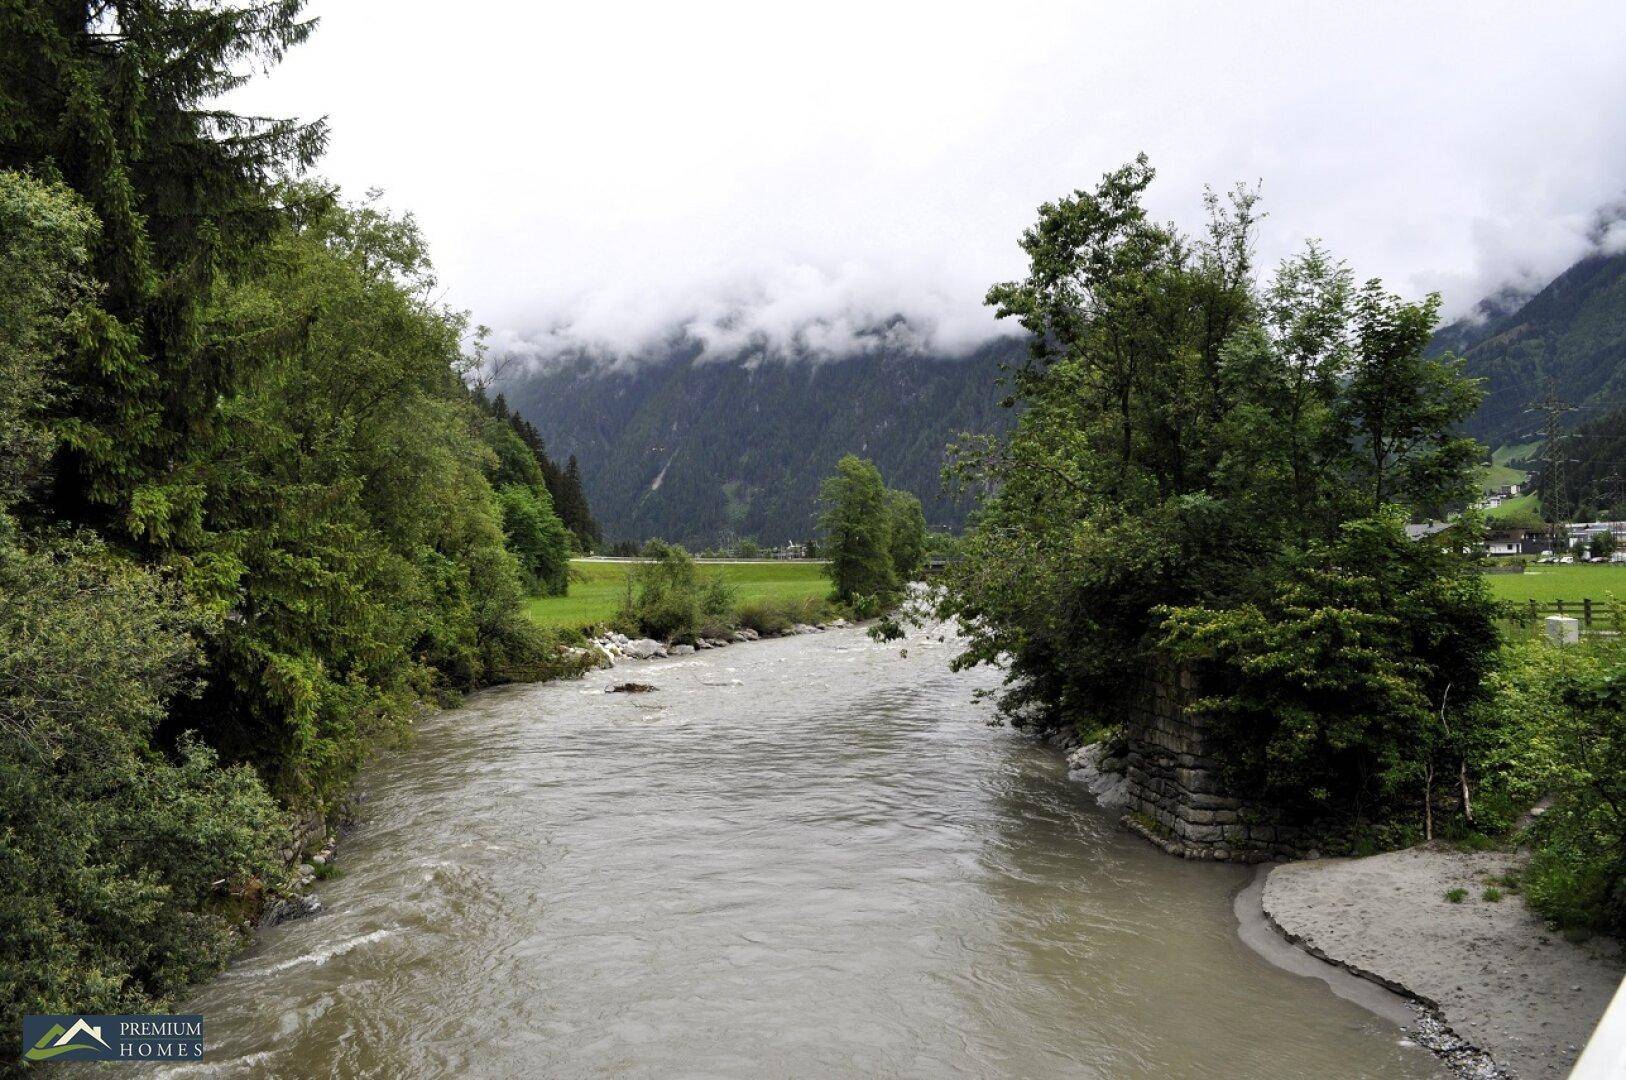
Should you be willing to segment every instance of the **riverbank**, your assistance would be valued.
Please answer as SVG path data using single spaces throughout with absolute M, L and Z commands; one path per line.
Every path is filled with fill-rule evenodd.
M 1420 847 L 1357 859 L 1326 859 L 1284 864 L 1268 870 L 1259 901 L 1264 915 L 1282 935 L 1310 953 L 1419 1002 L 1452 1031 L 1520 1080 L 1558 1080 L 1567 1074 L 1626 972 L 1619 943 L 1603 937 L 1575 945 L 1553 932 L 1513 894 L 1492 902 L 1500 880 L 1517 867 L 1517 856 L 1493 852 L 1460 852 L 1438 847 Z
M 1522 860 L 1502 852 L 1462 852 L 1431 845 L 1357 859 L 1312 859 L 1261 866 L 1256 881 L 1238 896 L 1236 909 L 1241 939 L 1277 966 L 1327 982 L 1335 992 L 1395 1022 L 1441 1057 L 1460 1076 L 1482 1079 L 1559 1080 L 1568 1073 L 1626 972 L 1621 944 L 1605 937 L 1574 945 L 1552 930 L 1503 884 Z M 1122 773 L 1102 770 L 1100 745 L 1070 746 L 1060 739 L 1072 779 L 1083 784 L 1103 807 L 1122 809 L 1126 804 Z M 1159 840 L 1126 814 L 1120 824 L 1163 847 Z
M 828 629 L 843 629 L 851 625 L 844 617 L 827 622 L 790 624 L 780 631 L 761 632 L 743 627 L 731 631 L 725 636 L 699 637 L 692 643 L 669 643 L 650 638 L 631 638 L 614 630 L 590 639 L 588 648 L 570 650 L 596 667 L 607 668 L 627 660 L 646 660 L 688 655 L 734 645 L 824 631 Z

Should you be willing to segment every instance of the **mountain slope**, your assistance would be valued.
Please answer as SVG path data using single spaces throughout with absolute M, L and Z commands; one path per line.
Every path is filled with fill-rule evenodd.
M 1539 416 L 1525 411 L 1546 394 L 1549 378 L 1559 398 L 1578 405 L 1626 400 L 1626 253 L 1585 257 L 1524 303 L 1517 306 L 1497 297 L 1481 306 L 1481 319 L 1460 321 L 1441 330 L 1434 342 L 1435 352 L 1451 349 L 1466 359 L 1469 375 L 1482 379 L 1486 398 L 1468 427 L 1469 433 L 1493 445 L 1526 441 L 1542 422 Z M 1590 409 L 1574 416 L 1577 422 L 1589 415 Z
M 746 536 L 770 544 L 809 537 L 815 530 L 818 485 L 847 451 L 874 459 L 890 486 L 911 490 L 921 498 L 929 525 L 958 527 L 970 505 L 943 490 L 939 476 L 946 446 L 962 431 L 1003 432 L 1015 417 L 1000 405 L 999 365 L 1025 355 L 1022 343 L 1003 340 L 961 359 L 942 359 L 894 350 L 843 359 L 778 360 L 751 353 L 727 359 L 699 359 L 697 346 L 686 345 L 631 366 L 609 367 L 583 359 L 558 362 L 502 384 L 509 405 L 540 428 L 554 452 L 575 454 L 590 502 L 608 538 L 640 540 L 657 535 L 695 546 Z
M 1573 437 L 1565 439 L 1563 452 L 1567 466 L 1563 478 L 1559 513 L 1568 520 L 1619 520 L 1626 512 L 1626 406 L 1589 419 L 1578 427 Z

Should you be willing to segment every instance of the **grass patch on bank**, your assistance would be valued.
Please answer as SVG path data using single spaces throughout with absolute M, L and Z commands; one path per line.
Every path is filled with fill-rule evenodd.
M 635 564 L 584 559 L 572 561 L 568 595 L 560 597 L 535 597 L 526 602 L 526 614 L 541 626 L 565 629 L 581 629 L 612 622 L 624 600 L 627 575 Z M 742 610 L 754 605 L 782 606 L 809 603 L 829 595 L 830 583 L 820 562 L 765 561 L 742 563 L 699 563 L 699 572 L 704 578 L 719 577 L 732 587 Z

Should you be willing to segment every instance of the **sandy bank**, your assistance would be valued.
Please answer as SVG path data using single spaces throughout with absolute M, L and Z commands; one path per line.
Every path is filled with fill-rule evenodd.
M 1359 859 L 1331 859 L 1285 864 L 1268 871 L 1260 899 L 1264 913 L 1283 934 L 1323 958 L 1430 1005 L 1454 1031 L 1522 1080 L 1558 1080 L 1565 1076 L 1626 972 L 1619 944 L 1602 939 L 1576 946 L 1555 935 L 1513 894 L 1495 903 L 1481 899 L 1489 880 L 1515 865 L 1509 855 L 1416 848 Z M 1448 903 L 1444 894 L 1455 887 L 1467 890 L 1462 903 Z

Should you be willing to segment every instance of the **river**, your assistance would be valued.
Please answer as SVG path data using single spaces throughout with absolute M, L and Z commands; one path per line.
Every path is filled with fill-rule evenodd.
M 498 689 L 424 721 L 408 745 L 382 756 L 364 773 L 361 820 L 340 847 L 341 876 L 319 884 L 325 913 L 268 930 L 242 959 L 185 1006 L 205 1016 L 209 1061 L 168 1073 L 278 1077 L 894 1077 L 1327 1078 L 1440 1076 L 1433 1059 L 1388 1023 L 1332 995 L 1321 983 L 1272 968 L 1238 940 L 1231 902 L 1249 871 L 1177 861 L 1114 826 L 1047 748 L 990 721 L 992 706 L 972 699 L 996 674 L 948 670 L 953 645 L 920 635 L 885 646 L 851 629 L 757 643 L 594 673 L 585 681 Z M 631 677 L 659 687 L 649 695 L 604 694 L 605 686 Z

